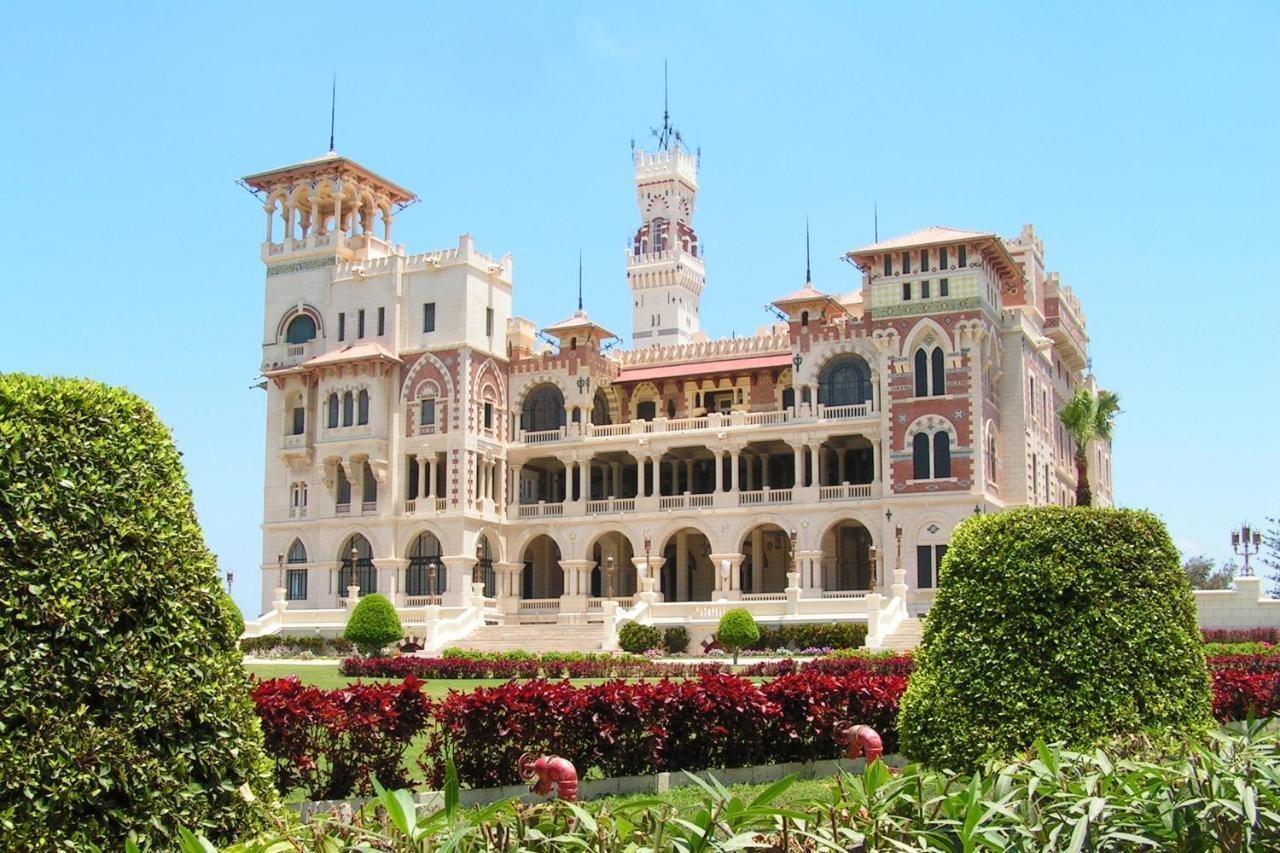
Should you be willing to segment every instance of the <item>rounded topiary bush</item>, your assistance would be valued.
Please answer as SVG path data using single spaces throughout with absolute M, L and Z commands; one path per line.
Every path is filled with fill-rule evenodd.
M 353 643 L 361 653 L 367 656 L 376 655 L 386 646 L 403 638 L 404 632 L 393 604 L 383 594 L 373 593 L 361 598 L 354 609 L 344 631 L 344 638 Z
M 902 750 L 912 758 L 936 767 L 965 770 L 988 757 L 1008 756 L 1041 740 L 1083 747 L 1102 737 L 1152 727 L 1199 729 L 1210 722 L 1211 695 L 1192 593 L 1166 528 L 1147 511 L 1077 508 L 1027 508 L 970 518 L 956 528 L 939 574 L 939 584 L 898 720 Z
M 275 797 L 237 641 L 242 621 L 221 588 L 215 559 L 205 545 L 178 453 L 167 430 L 149 405 L 128 392 L 92 382 L 9 374 L 0 378 L 0 697 L 0 849 L 82 849 L 92 842 L 115 848 L 131 831 L 165 849 L 175 846 L 179 825 L 224 842 L 259 827 Z
M 619 647 L 624 651 L 631 653 L 639 654 L 655 648 L 661 647 L 663 638 L 661 630 L 655 626 L 645 625 L 635 622 L 626 622 L 619 630 Z
M 747 648 L 760 639 L 760 631 L 751 613 L 742 607 L 728 610 L 722 617 L 716 635 L 716 640 L 732 652 L 736 664 L 740 650 Z

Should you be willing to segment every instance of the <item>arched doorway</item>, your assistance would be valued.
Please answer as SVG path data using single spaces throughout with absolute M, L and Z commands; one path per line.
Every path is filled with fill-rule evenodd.
M 561 555 L 559 547 L 551 537 L 543 534 L 534 538 L 526 547 L 522 556 L 523 563 L 521 588 L 523 599 L 543 599 L 558 598 L 563 595 L 564 585 L 563 570 L 560 565 Z
M 619 532 L 611 531 L 600 535 L 590 547 L 588 551 L 589 557 L 594 563 L 591 574 L 591 596 L 596 597 L 605 597 L 608 593 L 608 568 L 612 564 L 613 572 L 613 597 L 632 597 L 637 591 L 636 570 L 633 563 L 634 550 L 626 536 Z
M 447 584 L 447 571 L 441 559 L 442 549 L 439 541 L 431 532 L 421 532 L 411 543 L 407 554 L 408 564 L 405 570 L 405 580 L 404 591 L 406 596 L 411 597 L 440 596 L 445 591 Z
M 360 597 L 377 592 L 377 570 L 372 559 L 372 546 L 362 534 L 357 533 L 349 536 L 339 551 L 340 570 L 339 575 L 339 597 L 346 597 L 348 587 L 358 585 Z
M 823 564 L 823 589 L 835 591 L 870 591 L 872 579 L 870 552 L 872 541 L 870 532 L 859 521 L 848 519 L 833 524 L 822 538 Z M 883 570 L 880 574 L 883 581 Z
M 741 589 L 744 596 L 784 592 L 787 585 L 786 573 L 793 570 L 794 563 L 789 533 L 776 524 L 766 523 L 752 528 L 744 538 L 740 546 L 740 552 L 744 557 L 741 568 Z
M 695 528 L 690 527 L 679 530 L 671 535 L 661 551 L 664 561 L 660 576 L 662 593 L 665 601 L 711 601 L 715 588 L 714 568 L 710 559 L 711 549 L 710 544 L 705 534 Z

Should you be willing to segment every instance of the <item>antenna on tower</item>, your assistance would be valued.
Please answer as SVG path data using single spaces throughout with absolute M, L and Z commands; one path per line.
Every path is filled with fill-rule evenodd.
M 664 59 L 664 102 L 663 121 L 661 129 L 653 128 L 651 132 L 657 138 L 659 148 L 663 150 L 669 150 L 673 144 L 678 146 L 683 144 L 683 139 L 680 133 L 670 124 L 668 89 L 668 63 Z
M 806 226 L 805 230 L 806 244 L 806 275 L 805 282 L 811 284 L 810 246 L 809 218 L 806 214 Z
M 878 234 L 878 202 L 873 202 L 874 228 L 874 242 L 879 243 Z
M 336 95 L 336 70 L 333 75 L 331 89 L 331 121 L 329 145 L 328 153 L 332 154 L 336 153 L 335 144 Z
M 581 248 L 579 252 L 578 275 L 578 302 L 577 307 L 579 312 L 583 312 L 583 296 L 582 253 Z

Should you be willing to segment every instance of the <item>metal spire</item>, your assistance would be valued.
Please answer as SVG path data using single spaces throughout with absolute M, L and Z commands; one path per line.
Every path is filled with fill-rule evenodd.
M 336 107 L 336 72 L 334 72 L 332 81 L 331 94 L 331 121 L 329 147 L 329 154 L 336 153 L 335 144 L 335 129 Z
M 873 201 L 874 221 L 874 242 L 879 243 L 878 234 L 878 202 Z
M 578 303 L 577 307 L 579 312 L 583 311 L 583 292 L 582 259 L 582 252 L 580 248 L 579 254 L 578 275 Z
M 806 227 L 805 231 L 806 241 L 806 283 L 811 283 L 810 244 L 809 222 L 809 218 L 806 214 Z

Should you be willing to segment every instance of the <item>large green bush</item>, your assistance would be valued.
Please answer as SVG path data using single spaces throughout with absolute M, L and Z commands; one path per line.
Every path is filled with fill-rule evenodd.
M 221 587 L 217 567 L 204 542 L 178 452 L 151 407 L 130 393 L 93 382 L 0 374 L 0 850 L 84 849 L 90 841 L 116 848 L 130 831 L 154 840 L 159 848 L 173 847 L 177 826 L 197 827 L 212 838 L 229 839 L 261 826 L 274 791 L 236 640 L 241 621 Z
M 376 655 L 386 646 L 404 637 L 404 632 L 393 604 L 385 595 L 374 593 L 361 598 L 354 609 L 344 631 L 344 639 L 352 642 L 366 656 Z
M 937 768 L 966 769 L 985 757 L 1005 757 L 1039 739 L 1083 746 L 1101 737 L 1155 727 L 1198 729 L 1209 722 L 1211 697 L 1194 599 L 1167 531 L 1157 517 L 1142 511 L 1078 508 L 1023 508 L 969 519 L 956 528 L 939 574 L 939 588 L 898 718 L 903 752 Z
M 654 626 L 641 624 L 636 622 L 626 622 L 619 630 L 619 646 L 623 651 L 638 654 L 661 646 L 663 637 L 660 629 Z
M 749 647 L 760 639 L 760 631 L 751 613 L 743 608 L 736 608 L 727 611 L 721 618 L 716 635 L 717 641 L 732 652 L 735 665 L 738 660 L 738 655 L 741 650 Z
M 685 626 L 671 626 L 664 630 L 662 636 L 662 648 L 670 654 L 683 654 L 687 650 L 690 640 L 690 636 Z

